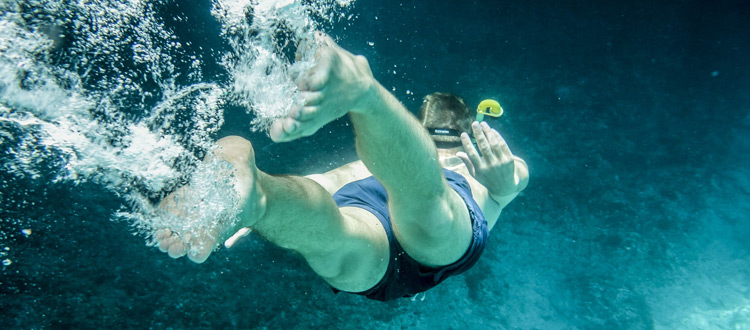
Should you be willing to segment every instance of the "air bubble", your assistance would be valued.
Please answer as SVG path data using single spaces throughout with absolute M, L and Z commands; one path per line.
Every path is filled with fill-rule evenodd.
M 215 137 L 224 124 L 224 111 L 228 103 L 248 108 L 246 119 L 257 130 L 266 130 L 273 119 L 285 115 L 301 101 L 295 80 L 312 66 L 314 49 L 303 52 L 301 61 L 293 62 L 297 44 L 304 40 L 310 40 L 322 24 L 331 24 L 346 16 L 342 13 L 352 1 L 339 0 L 305 1 L 298 0 L 212 1 L 212 13 L 222 26 L 221 34 L 212 36 L 231 46 L 223 54 L 215 54 L 229 74 L 228 82 L 217 82 L 217 77 L 203 78 L 206 54 L 216 51 L 205 45 L 192 45 L 171 30 L 158 8 L 143 0 L 118 1 L 114 0 L 89 1 L 29 0 L 22 6 L 4 6 L 0 21 L 0 90 L 0 136 L 11 136 L 15 143 L 2 145 L 2 149 L 8 156 L 3 165 L 9 175 L 37 180 L 49 177 L 49 184 L 62 182 L 98 184 L 125 200 L 127 205 L 113 217 L 128 219 L 138 231 L 149 232 L 154 228 L 171 226 L 187 232 L 214 224 L 218 213 L 226 221 L 234 221 L 233 207 L 237 200 L 225 191 L 234 191 L 231 182 L 216 182 L 223 165 L 202 163 L 202 156 L 213 147 Z M 194 202 L 199 217 L 183 222 L 161 215 L 153 203 L 189 179 L 201 188 Z M 63 15 L 69 28 L 63 45 L 55 41 L 57 34 L 38 32 L 34 28 L 46 16 Z M 20 7 L 30 8 L 46 15 L 24 17 Z M 21 227 L 13 231 L 29 238 L 33 229 Z M 190 22 L 191 17 L 178 17 L 179 21 Z M 253 3 L 257 10 L 248 10 Z M 7 126 L 19 131 L 9 132 Z

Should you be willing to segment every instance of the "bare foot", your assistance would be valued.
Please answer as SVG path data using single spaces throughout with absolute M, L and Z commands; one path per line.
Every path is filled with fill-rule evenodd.
M 161 251 L 166 253 L 172 258 L 176 259 L 187 255 L 190 260 L 197 263 L 204 263 L 218 244 L 215 235 L 206 234 L 198 236 L 193 236 L 189 233 L 181 235 L 166 228 L 160 229 L 154 234 L 154 240 Z
M 207 205 L 214 208 L 208 211 L 202 207 L 206 197 L 200 195 L 212 182 L 193 180 L 190 185 L 182 187 L 163 199 L 158 208 L 165 211 L 166 215 L 187 223 L 202 223 L 197 229 L 181 224 L 175 226 L 183 228 L 163 228 L 156 231 L 153 236 L 153 240 L 161 251 L 176 259 L 185 256 L 195 263 L 203 263 L 217 247 L 222 240 L 229 238 L 225 244 L 229 248 L 239 238 L 248 234 L 248 228 L 255 224 L 264 214 L 266 206 L 265 196 L 257 180 L 259 171 L 255 166 L 253 149 L 249 141 L 239 137 L 227 137 L 218 141 L 216 151 L 207 157 L 205 162 L 220 161 L 226 164 L 225 170 L 216 171 L 208 181 L 230 183 L 219 194 L 233 195 L 234 197 L 227 196 L 224 204 L 214 202 Z M 206 219 L 202 217 L 214 217 Z
M 322 33 L 316 33 L 316 41 L 319 45 L 316 57 L 316 65 L 299 80 L 298 85 L 305 101 L 304 105 L 292 111 L 289 116 L 275 121 L 271 126 L 270 135 L 274 142 L 286 142 L 314 134 L 321 127 L 351 111 L 357 112 L 365 109 L 367 97 L 374 89 L 377 84 L 373 76 L 367 60 L 362 56 L 356 56 L 340 47 L 328 36 Z

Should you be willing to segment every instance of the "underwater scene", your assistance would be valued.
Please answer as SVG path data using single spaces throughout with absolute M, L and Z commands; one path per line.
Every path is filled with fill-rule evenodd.
M 566 1 L 222 0 L 190 1 L 168 0 L 1 0 L 0 13 L 0 329 L 750 329 L 750 20 L 750 4 L 744 1 Z M 367 58 L 374 77 L 415 116 L 425 96 L 436 91 L 459 94 L 473 110 L 485 98 L 499 101 L 504 115 L 484 120 L 503 135 L 511 150 L 529 165 L 529 185 L 503 210 L 476 265 L 419 296 L 382 302 L 331 290 L 298 253 L 285 250 L 252 233 L 230 248 L 218 247 L 203 264 L 169 257 L 155 245 L 155 231 L 164 227 L 191 234 L 218 222 L 236 221 L 238 198 L 229 183 L 209 180 L 223 165 L 202 161 L 220 138 L 236 134 L 252 142 L 257 168 L 273 175 L 307 175 L 325 172 L 357 160 L 353 126 L 347 115 L 328 124 L 311 136 L 278 144 L 268 137 L 272 123 L 306 102 L 296 82 L 316 64 L 315 31 L 325 32 L 342 48 Z M 186 183 L 204 183 L 193 205 L 197 216 L 188 221 L 160 215 L 159 201 Z

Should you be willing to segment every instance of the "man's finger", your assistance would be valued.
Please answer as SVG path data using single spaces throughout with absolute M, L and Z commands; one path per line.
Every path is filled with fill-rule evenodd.
M 483 122 L 479 124 L 485 136 L 490 146 L 494 146 L 497 142 L 496 138 L 490 133 L 494 130 L 485 122 Z
M 490 129 L 487 133 L 488 138 L 491 142 L 493 150 L 498 157 L 504 160 L 512 158 L 512 154 L 506 142 L 502 136 L 494 129 Z
M 500 141 L 498 141 L 497 136 L 491 133 L 494 131 L 486 122 L 482 122 L 480 125 L 487 141 L 491 152 L 493 157 L 497 157 L 501 158 L 501 154 L 500 149 L 496 147 L 499 145 Z
M 472 122 L 472 127 L 477 145 L 478 148 L 484 158 L 488 158 L 493 157 L 489 143 L 487 140 L 483 130 L 478 122 Z
M 470 139 L 468 134 L 464 132 L 461 134 L 461 138 L 463 146 L 468 158 L 474 165 L 479 166 L 481 161 L 481 159 L 478 153 L 474 147 Z

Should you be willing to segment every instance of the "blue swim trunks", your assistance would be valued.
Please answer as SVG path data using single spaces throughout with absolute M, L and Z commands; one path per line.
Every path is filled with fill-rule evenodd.
M 339 207 L 350 206 L 363 208 L 374 214 L 382 224 L 385 229 L 390 245 L 390 261 L 386 272 L 382 280 L 372 288 L 366 291 L 355 293 L 375 300 L 386 301 L 402 297 L 410 297 L 434 287 L 452 275 L 463 273 L 476 263 L 484 249 L 489 234 L 487 224 L 479 207 L 472 196 L 469 184 L 462 176 L 452 171 L 444 169 L 444 174 L 448 183 L 464 200 L 470 215 L 473 231 L 473 237 L 470 247 L 458 261 L 450 265 L 434 268 L 422 265 L 413 259 L 406 253 L 393 234 L 387 202 L 388 198 L 385 189 L 373 176 L 347 184 L 334 194 L 333 199 Z M 334 288 L 335 293 L 339 291 Z

